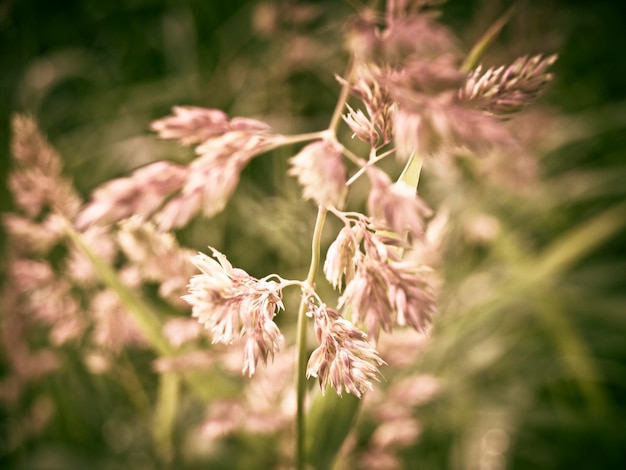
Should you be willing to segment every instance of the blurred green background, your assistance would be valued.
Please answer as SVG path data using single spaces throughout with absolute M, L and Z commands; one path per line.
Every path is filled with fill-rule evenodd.
M 65 160 L 66 171 L 85 198 L 96 185 L 154 160 L 190 161 L 191 152 L 172 143 L 159 141 L 147 130 L 150 121 L 168 114 L 172 106 L 182 104 L 221 108 L 230 114 L 260 118 L 284 134 L 325 128 L 339 88 L 332 74 L 344 72 L 346 54 L 341 46 L 345 20 L 359 2 L 159 0 L 64 1 L 4 0 L 0 5 L 0 178 L 0 213 L 12 208 L 5 182 L 9 167 L 10 117 L 13 112 L 31 113 Z M 422 411 L 424 431 L 420 444 L 405 454 L 406 468 L 499 468 L 471 464 L 464 443 L 490 419 L 511 419 L 510 408 L 520 432 L 507 469 L 626 469 L 626 377 L 625 236 L 624 229 L 583 258 L 550 294 L 556 310 L 564 309 L 602 376 L 603 411 L 578 390 L 577 378 L 560 374 L 562 336 L 553 336 L 535 322 L 533 293 L 514 292 L 504 314 L 517 320 L 493 321 L 503 311 L 496 305 L 468 325 L 454 316 L 454 294 L 449 294 L 448 317 L 440 325 L 441 346 L 430 351 L 422 368 L 439 376 L 459 378 L 449 393 Z M 498 201 L 499 193 L 470 189 L 464 194 L 478 198 L 513 227 L 522 226 L 517 234 L 540 248 L 607 208 L 624 200 L 626 165 L 626 53 L 626 2 L 607 1 L 526 0 L 485 59 L 489 63 L 507 62 L 523 53 L 558 52 L 560 57 L 553 70 L 556 77 L 540 105 L 557 117 L 559 134 L 545 137 L 542 162 L 546 175 L 546 199 L 535 197 L 511 211 L 515 198 Z M 312 209 L 289 199 L 300 191 L 285 175 L 287 151 L 273 159 L 254 160 L 244 172 L 240 189 L 227 212 L 180 235 L 196 248 L 210 243 L 226 251 L 235 264 L 258 276 L 281 269 L 285 277 L 298 276 L 307 262 Z M 122 434 L 137 436 L 122 393 L 111 384 L 78 380 L 74 385 L 45 384 L 63 412 L 44 435 L 16 451 L 4 452 L 8 438 L 0 436 L 0 467 L 5 468 L 88 468 L 95 460 L 103 463 L 95 468 L 157 468 L 146 452 L 127 453 Z M 443 21 L 454 29 L 467 49 L 511 3 L 497 0 L 451 0 L 443 6 Z M 460 263 L 448 274 L 452 286 L 462 286 L 483 255 L 475 246 L 449 254 Z M 467 351 L 497 349 L 502 341 L 508 346 L 483 368 L 472 369 Z M 569 196 L 580 186 L 580 197 L 556 202 L 555 181 L 565 185 Z M 108 412 L 120 408 L 120 413 L 105 430 L 101 425 Z M 2 418 L 0 433 L 12 433 L 12 421 Z M 149 444 L 136 437 L 135 448 L 149 448 Z M 252 457 L 262 454 L 263 443 L 258 441 Z M 530 133 L 541 131 L 541 124 L 530 122 Z M 281 214 L 266 222 L 259 214 Z M 251 464 L 241 455 L 238 469 Z M 524 253 L 520 253 L 519 270 L 524 271 Z M 440 197 L 432 184 L 433 198 Z

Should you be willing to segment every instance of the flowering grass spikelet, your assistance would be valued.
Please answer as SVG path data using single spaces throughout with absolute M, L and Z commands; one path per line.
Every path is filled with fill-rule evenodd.
M 368 390 L 372 390 L 372 381 L 378 380 L 379 372 L 378 367 L 385 363 L 371 343 L 367 342 L 367 335 L 333 309 L 328 308 L 324 305 L 318 306 L 309 303 L 308 310 L 308 315 L 313 317 L 315 322 L 315 332 L 319 345 L 310 356 L 307 367 L 307 377 L 317 377 L 323 394 L 330 383 L 340 397 L 344 390 L 360 398 Z
M 347 285 L 339 301 L 339 307 L 353 305 L 354 322 L 364 322 L 369 339 L 376 342 L 380 331 L 391 332 L 394 325 L 408 325 L 418 331 L 424 331 L 431 321 L 432 315 L 435 311 L 435 291 L 427 275 L 428 269 L 415 262 L 401 259 L 374 235 L 367 232 L 364 240 L 365 254 L 358 264 L 354 278 Z
M 538 55 L 532 57 L 524 56 L 518 58 L 509 66 L 492 67 L 484 71 L 481 64 L 468 74 L 464 85 L 459 91 L 460 100 L 469 102 L 488 113 L 503 117 L 507 117 L 519 111 L 541 94 L 554 75 L 546 71 L 557 59 L 557 55 L 546 56 Z
M 346 284 L 350 282 L 354 276 L 357 251 L 362 238 L 362 224 L 358 224 L 353 227 L 345 226 L 339 233 L 337 237 L 328 249 L 326 259 L 323 267 L 323 271 L 327 279 L 335 289 L 342 287 L 342 281 L 345 275 Z
M 304 199 L 312 200 L 317 204 L 323 207 L 332 206 L 341 209 L 344 204 L 347 193 L 346 178 L 347 172 L 341 152 L 341 147 L 338 143 L 325 140 L 319 140 L 307 145 L 294 157 L 290 159 L 291 167 L 288 174 L 296 176 L 303 189 L 303 195 Z
M 260 280 L 254 278 L 241 269 L 233 268 L 224 255 L 211 247 L 217 261 L 200 252 L 192 261 L 201 273 L 191 278 L 188 288 L 190 293 L 183 297 L 192 307 L 192 314 L 210 333 L 214 343 L 229 344 L 245 336 L 243 373 L 252 376 L 260 359 L 266 364 L 282 346 L 284 339 L 273 319 L 279 309 L 283 309 L 281 285 L 277 282 Z
M 367 208 L 368 212 L 375 222 L 382 224 L 385 228 L 391 230 L 398 235 L 403 236 L 408 232 L 414 237 L 423 237 L 425 227 L 424 218 L 429 216 L 433 213 L 426 204 L 416 194 L 415 189 L 401 181 L 393 183 L 385 172 L 371 165 L 367 170 L 372 186 L 367 199 Z

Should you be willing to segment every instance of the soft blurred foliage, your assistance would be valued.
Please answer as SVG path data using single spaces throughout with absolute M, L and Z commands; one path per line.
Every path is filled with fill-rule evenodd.
M 624 182 L 626 178 L 626 62 L 619 47 L 626 42 L 626 8 L 618 2 L 604 1 L 517 1 L 518 10 L 484 59 L 488 65 L 507 63 L 522 53 L 560 53 L 553 70 L 556 76 L 545 97 L 516 124 L 515 131 L 539 155 L 542 177 L 531 189 L 484 180 L 470 162 L 461 161 L 454 174 L 442 173 L 436 164 L 425 166 L 419 192 L 433 207 L 445 203 L 450 209 L 451 228 L 442 271 L 445 282 L 439 315 L 431 339 L 411 373 L 432 375 L 442 380 L 442 394 L 415 411 L 420 427 L 419 439 L 402 454 L 405 469 L 626 469 L 626 289 Z M 9 115 L 15 111 L 31 113 L 64 159 L 66 173 L 85 197 L 97 185 L 154 160 L 190 161 L 190 150 L 155 138 L 148 130 L 149 122 L 169 113 L 172 106 L 182 104 L 220 108 L 232 115 L 261 118 L 282 134 L 324 129 L 340 88 L 332 74 L 343 74 L 347 56 L 342 46 L 345 21 L 359 2 L 155 0 L 65 1 L 8 0 L 0 4 L 0 51 L 1 69 L 0 134 L 3 182 L 9 167 Z M 64 351 L 62 369 L 30 389 L 18 407 L 0 411 L 0 467 L 16 469 L 258 468 L 280 466 L 272 438 L 242 435 L 200 452 L 189 433 L 203 412 L 198 401 L 183 397 L 174 428 L 174 458 L 165 465 L 151 443 L 157 384 L 148 352 L 127 351 L 119 356 L 116 375 L 89 375 L 76 350 Z M 270 158 L 252 160 L 228 209 L 209 222 L 198 220 L 177 235 L 187 245 L 200 250 L 211 244 L 227 254 L 231 261 L 255 276 L 277 271 L 287 278 L 302 278 L 306 269 L 314 209 L 299 199 L 299 187 L 285 175 L 290 152 L 282 149 Z M 462 37 L 466 50 L 511 3 L 498 0 L 448 1 L 441 19 Z M 350 444 L 357 449 L 370 443 L 372 425 L 365 414 L 360 417 Z M 10 194 L 3 184 L 0 211 L 11 209 Z M 227 394 L 231 383 L 216 384 L 216 395 Z M 336 465 L 354 469 L 347 454 Z M 286 298 L 287 310 L 294 310 L 297 299 Z

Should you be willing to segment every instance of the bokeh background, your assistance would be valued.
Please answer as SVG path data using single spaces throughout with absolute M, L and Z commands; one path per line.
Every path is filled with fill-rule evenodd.
M 559 53 L 555 78 L 531 117 L 521 121 L 519 131 L 541 156 L 544 179 L 539 192 L 523 196 L 484 186 L 476 178 L 464 180 L 457 209 L 487 207 L 514 235 L 515 247 L 503 254 L 459 236 L 459 245 L 449 251 L 445 271 L 451 285 L 443 306 L 447 315 L 438 326 L 439 343 L 426 352 L 421 368 L 452 383 L 445 395 L 421 410 L 421 439 L 403 455 L 406 468 L 626 469 L 626 270 L 624 222 L 622 229 L 585 252 L 545 291 L 518 292 L 502 285 L 496 298 L 512 299 L 473 312 L 467 282 L 475 271 L 492 277 L 504 261 L 527 273 L 542 249 L 624 200 L 626 169 L 626 53 L 626 3 L 611 1 L 524 0 L 517 2 L 518 11 L 484 59 L 487 64 L 507 63 L 522 53 Z M 64 159 L 65 170 L 85 198 L 99 184 L 154 160 L 190 161 L 191 151 L 158 139 L 147 129 L 151 121 L 168 114 L 173 105 L 185 104 L 224 109 L 228 114 L 260 118 L 284 134 L 324 129 L 340 89 L 332 74 L 343 72 L 347 56 L 342 46 L 346 20 L 361 1 L 259 1 L 155 0 L 67 1 L 3 0 L 0 9 L 0 212 L 12 210 L 11 198 L 5 183 L 10 166 L 10 116 L 17 111 L 32 114 Z M 97 383 L 76 371 L 65 384 L 61 379 L 42 384 L 33 394 L 49 394 L 58 411 L 40 434 L 21 440 L 20 448 L 10 446 L 20 410 L 3 409 L 0 419 L 0 467 L 17 469 L 160 468 L 138 426 L 133 405 L 111 384 Z M 233 263 L 259 276 L 277 270 L 296 278 L 306 265 L 313 209 L 297 200 L 299 188 L 284 176 L 288 149 L 272 159 L 255 159 L 245 170 L 234 200 L 211 223 L 197 222 L 178 235 L 185 244 L 199 249 L 210 243 L 228 253 Z M 466 50 L 512 3 L 500 0 L 447 1 L 441 19 L 459 35 Z M 478 455 L 486 447 L 481 432 L 499 420 L 518 431 L 506 444 L 507 462 Z M 237 442 L 208 468 L 243 468 L 251 462 L 235 452 L 244 449 L 257 457 L 263 453 L 263 442 L 252 448 Z M 450 187 L 425 177 L 425 194 L 433 201 L 442 201 Z M 569 353 L 584 355 L 595 363 L 593 377 L 586 368 Z M 554 306 L 569 319 L 565 327 L 549 313 Z M 136 357 L 137 364 L 149 364 L 149 358 Z M 153 379 L 146 373 L 145 386 L 149 390 Z M 365 429 L 358 442 L 367 442 Z

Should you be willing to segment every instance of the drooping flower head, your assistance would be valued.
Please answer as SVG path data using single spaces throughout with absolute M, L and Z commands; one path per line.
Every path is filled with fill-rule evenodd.
M 240 172 L 251 159 L 268 150 L 277 136 L 268 132 L 270 126 L 258 120 L 241 117 L 230 118 L 220 110 L 195 107 L 173 107 L 174 114 L 153 122 L 151 126 L 163 139 L 176 140 L 186 146 L 195 145 L 195 152 L 199 157 L 186 166 L 164 161 L 152 163 L 136 170 L 130 176 L 109 181 L 94 191 L 92 201 L 85 206 L 74 222 L 81 230 L 93 224 L 106 224 L 118 222 L 133 215 L 146 219 L 154 217 L 160 230 L 167 230 L 183 227 L 199 212 L 210 218 L 222 210 L 238 184 Z
M 426 267 L 410 260 L 399 259 L 393 250 L 370 232 L 364 232 L 364 243 L 365 253 L 359 261 L 354 277 L 347 285 L 339 301 L 339 307 L 352 305 L 354 322 L 364 322 L 366 330 L 371 341 L 376 342 L 380 331 L 390 332 L 395 324 L 401 326 L 408 325 L 418 331 L 424 331 L 430 323 L 432 315 L 435 311 L 435 290 L 428 275 L 431 271 Z
M 183 297 L 192 307 L 192 315 L 209 330 L 214 343 L 230 344 L 240 338 L 245 337 L 243 373 L 252 376 L 260 359 L 266 364 L 282 346 L 284 339 L 273 319 L 279 309 L 283 309 L 281 285 L 277 282 L 260 280 L 251 276 L 241 269 L 233 268 L 224 255 L 211 247 L 217 261 L 202 253 L 193 258 L 193 262 L 202 273 L 191 278 L 189 285 L 189 294 Z
M 346 177 L 347 172 L 343 159 L 340 145 L 335 142 L 320 140 L 307 145 L 294 157 L 290 161 L 292 166 L 289 171 L 290 175 L 296 176 L 303 189 L 303 198 L 312 200 L 317 204 L 324 207 L 331 206 L 342 209 L 347 194 Z
M 376 223 L 402 237 L 409 233 L 414 237 L 423 237 L 425 224 L 424 218 L 431 215 L 431 211 L 426 204 L 416 194 L 415 188 L 409 186 L 401 181 L 393 183 L 385 172 L 375 167 L 368 167 L 367 172 L 372 185 L 367 202 L 367 210 Z
M 379 374 L 378 368 L 384 363 L 373 346 L 367 340 L 367 335 L 359 329 L 352 323 L 344 318 L 335 310 L 322 305 L 320 306 L 309 304 L 308 314 L 314 318 L 316 336 L 320 346 L 312 353 L 307 366 L 307 377 L 317 377 L 323 393 L 330 383 L 340 397 L 343 390 L 360 398 L 368 390 L 372 390 L 372 380 L 378 380 Z

